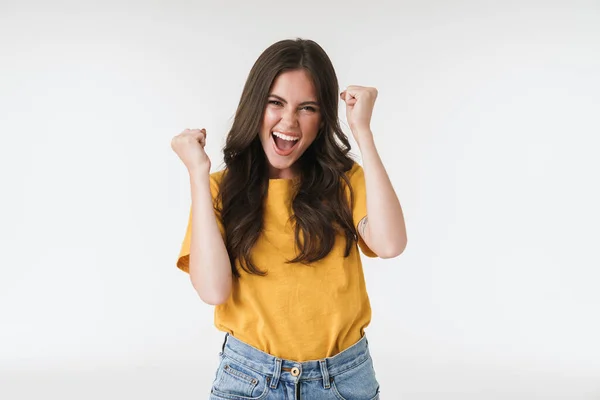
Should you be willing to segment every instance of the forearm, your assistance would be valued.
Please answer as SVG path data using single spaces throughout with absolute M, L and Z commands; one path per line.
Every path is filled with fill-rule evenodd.
M 210 190 L 210 176 L 206 173 L 190 174 L 192 205 L 192 223 L 189 265 L 190 279 L 195 289 L 202 300 L 209 304 L 219 304 L 227 300 L 231 291 L 232 281 L 231 265 L 225 245 L 214 214 L 213 202 Z
M 363 226 L 364 232 L 363 237 L 371 249 L 382 258 L 395 257 L 403 252 L 407 243 L 407 237 L 405 223 L 401 205 L 378 153 L 370 130 L 363 130 L 355 135 L 361 138 L 359 145 L 362 157 L 366 188 L 368 222 Z

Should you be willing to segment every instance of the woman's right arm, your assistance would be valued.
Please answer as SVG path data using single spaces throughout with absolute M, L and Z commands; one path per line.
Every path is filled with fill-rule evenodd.
M 214 211 L 210 187 L 210 176 L 205 170 L 190 170 L 190 176 L 192 207 L 191 237 L 189 261 L 189 272 L 192 285 L 202 300 L 206 303 L 214 305 L 220 304 L 226 301 L 231 293 L 232 283 L 231 265 L 222 235 L 219 229 Z
M 214 210 L 211 192 L 210 161 L 204 149 L 206 142 L 206 129 L 186 129 L 171 140 L 171 146 L 187 168 L 190 177 L 192 202 L 190 231 L 189 254 L 189 264 L 182 269 L 188 270 L 193 287 L 204 302 L 214 305 L 220 304 L 226 301 L 231 293 L 232 281 L 231 266 L 221 232 L 219 228 Z

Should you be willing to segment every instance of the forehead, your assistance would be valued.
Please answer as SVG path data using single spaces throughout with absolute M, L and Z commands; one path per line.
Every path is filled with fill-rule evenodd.
M 310 74 L 305 69 L 299 69 L 301 70 L 287 71 L 282 73 L 274 80 L 270 94 L 276 94 L 284 98 L 288 101 L 297 101 L 299 102 L 312 100 L 316 102 L 316 91 Z

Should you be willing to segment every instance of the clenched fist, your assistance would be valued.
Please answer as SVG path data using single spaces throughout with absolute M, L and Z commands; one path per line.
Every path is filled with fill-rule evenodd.
M 206 142 L 206 130 L 204 129 L 186 129 L 181 133 L 175 136 L 171 141 L 171 146 L 172 148 L 182 161 L 190 173 L 209 173 L 211 164 L 209 159 L 204 149 Z

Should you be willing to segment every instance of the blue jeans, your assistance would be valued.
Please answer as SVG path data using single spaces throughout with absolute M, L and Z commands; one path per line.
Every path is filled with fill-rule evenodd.
M 379 385 L 376 378 L 366 336 L 347 349 L 332 357 L 312 361 L 298 362 L 279 358 L 261 351 L 243 342 L 231 335 L 226 333 L 222 351 L 219 355 L 221 360 L 211 389 L 210 400 L 379 400 Z

